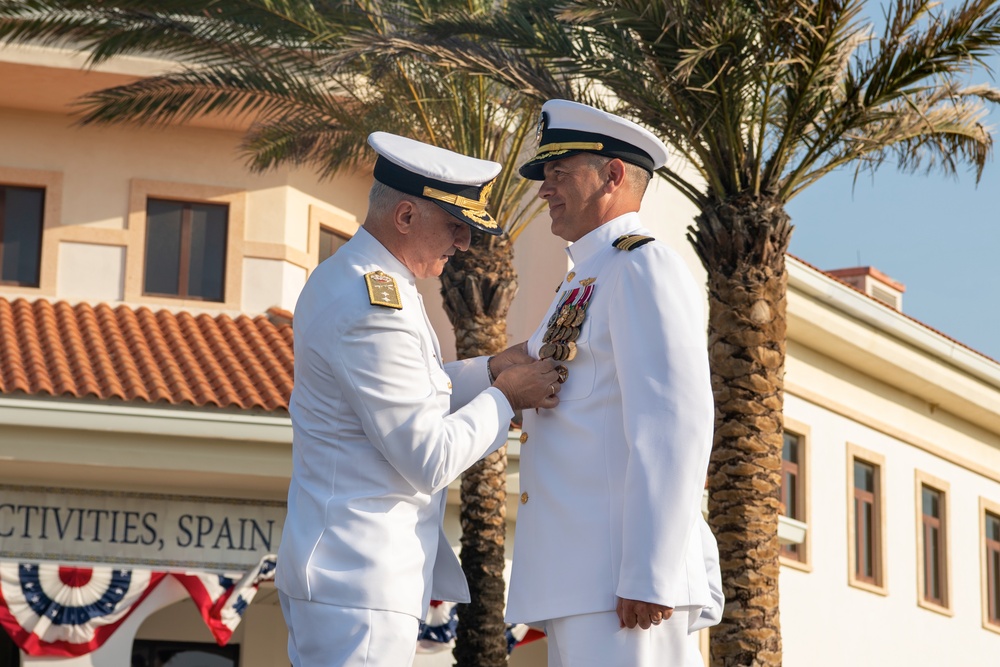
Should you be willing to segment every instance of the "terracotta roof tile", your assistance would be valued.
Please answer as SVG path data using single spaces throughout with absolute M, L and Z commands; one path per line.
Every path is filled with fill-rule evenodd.
M 292 327 L 280 317 L 276 325 L 269 316 L 194 315 L 188 312 L 152 311 L 148 308 L 79 303 L 0 299 L 0 394 L 22 393 L 118 400 L 274 411 L 287 410 L 293 383 Z

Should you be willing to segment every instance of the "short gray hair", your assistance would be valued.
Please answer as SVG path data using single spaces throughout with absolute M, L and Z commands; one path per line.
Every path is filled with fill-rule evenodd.
M 390 215 L 398 203 L 402 201 L 421 202 L 419 198 L 406 194 L 379 181 L 374 180 L 369 193 L 368 212 L 368 218 L 375 219 L 384 219 Z
M 630 192 L 635 196 L 641 200 L 646 190 L 651 179 L 651 174 L 644 168 L 638 165 L 622 160 L 625 170 L 627 186 Z M 585 153 L 590 158 L 589 163 L 596 171 L 602 168 L 614 158 L 594 153 Z

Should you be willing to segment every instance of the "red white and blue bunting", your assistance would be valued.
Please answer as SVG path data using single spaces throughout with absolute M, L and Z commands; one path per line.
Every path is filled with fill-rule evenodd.
M 432 600 L 427 616 L 419 626 L 417 653 L 435 653 L 453 649 L 455 645 L 456 632 L 458 619 L 456 603 Z M 505 633 L 507 641 L 508 655 L 516 647 L 544 637 L 544 633 L 523 624 L 507 624 Z
M 245 611 L 255 596 L 261 582 L 275 579 L 276 557 L 267 555 L 257 566 L 246 573 L 216 575 L 203 573 L 173 574 L 187 590 L 219 645 L 226 645 L 240 622 Z
M 106 567 L 81 568 L 61 566 L 56 564 L 0 563 L 0 624 L 23 651 L 31 656 L 78 656 L 91 652 L 103 644 L 134 609 L 166 575 L 145 570 L 129 570 Z
M 0 562 L 0 625 L 23 652 L 30 656 L 73 657 L 88 654 L 101 646 L 166 576 L 173 576 L 185 587 L 219 646 L 227 645 L 257 591 L 260 583 L 274 578 L 276 557 L 268 554 L 250 572 L 217 574 L 200 572 L 178 573 L 102 566 L 86 567 L 64 566 L 52 563 L 26 563 Z M 435 653 L 453 649 L 457 624 L 457 604 L 433 600 L 428 615 L 420 627 L 417 643 L 417 653 Z M 542 638 L 544 634 L 525 625 L 507 625 L 508 654 L 517 646 Z
M 168 574 L 177 578 L 188 591 L 219 646 L 227 643 L 257 591 L 260 582 L 273 578 L 276 558 L 270 554 L 249 572 L 230 575 L 211 575 L 203 573 L 171 573 L 107 567 L 76 567 L 45 563 L 22 563 L 0 562 L 0 625 L 23 652 L 31 656 L 71 657 L 86 654 L 100 647 L 132 612 Z

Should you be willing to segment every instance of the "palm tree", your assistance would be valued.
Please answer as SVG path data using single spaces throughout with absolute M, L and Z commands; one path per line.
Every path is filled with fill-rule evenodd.
M 529 94 L 544 95 L 507 76 L 506 61 L 540 62 L 560 73 L 594 80 L 610 94 L 612 109 L 652 128 L 673 150 L 676 160 L 658 173 L 697 206 L 698 213 L 688 235 L 708 274 L 709 350 L 717 412 L 714 448 L 709 470 L 710 522 L 719 540 L 727 603 L 724 620 L 713 632 L 713 665 L 780 665 L 782 652 L 778 601 L 780 485 L 787 276 L 784 262 L 792 228 L 785 204 L 804 189 L 840 166 L 873 171 L 892 158 L 902 170 L 937 169 L 952 175 L 966 165 L 979 177 L 992 149 L 992 136 L 980 123 L 988 103 L 1000 102 L 1000 90 L 966 81 L 1000 45 L 1000 9 L 994 0 L 970 0 L 948 11 L 932 0 L 894 0 L 885 11 L 884 26 L 878 30 L 863 17 L 864 0 L 563 0 L 556 4 L 520 0 L 486 16 L 469 12 L 443 17 L 430 33 L 379 45 L 429 55 L 444 48 L 436 39 L 471 33 L 509 51 L 496 61 L 470 44 L 453 47 L 440 61 L 520 86 Z
M 504 165 L 491 198 L 490 211 L 508 233 L 498 238 L 476 233 L 472 249 L 449 264 L 441 280 L 446 311 L 456 331 L 458 358 L 497 353 L 506 347 L 506 315 L 518 288 L 511 245 L 538 208 L 521 204 L 531 184 L 515 176 L 514 169 L 537 112 L 538 102 L 505 83 L 453 70 L 448 72 L 425 58 L 351 53 L 346 46 L 364 44 L 456 8 L 482 8 L 487 0 L 345 0 L 322 2 L 295 0 L 160 0 L 153 2 L 134 0 L 0 0 L 0 42 L 28 42 L 69 46 L 89 53 L 91 65 L 125 54 L 149 54 L 177 62 L 178 69 L 126 85 L 91 93 L 79 100 L 82 123 L 180 124 L 204 113 L 229 114 L 253 121 L 241 144 L 251 170 L 263 171 L 284 163 L 314 168 L 325 177 L 368 161 L 367 135 L 374 130 L 390 131 Z M 474 601 L 459 609 L 459 633 L 455 654 L 461 666 L 490 667 L 506 664 L 507 649 L 503 623 L 506 453 L 503 448 L 466 473 L 461 490 L 462 558 Z M 540 72 L 522 74 L 553 95 L 571 95 L 566 86 Z

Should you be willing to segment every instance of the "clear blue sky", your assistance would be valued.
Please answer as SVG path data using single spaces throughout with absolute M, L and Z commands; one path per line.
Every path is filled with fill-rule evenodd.
M 960 173 L 957 179 L 938 173 L 901 174 L 895 164 L 885 163 L 874 176 L 862 172 L 855 184 L 853 170 L 833 172 L 790 202 L 787 209 L 795 226 L 791 241 L 790 253 L 823 270 L 857 266 L 873 266 L 906 286 L 903 298 L 903 312 L 995 360 L 1000 360 L 1000 108 L 994 106 L 986 122 L 994 136 L 994 152 L 977 187 L 974 172 Z M 990 61 L 996 76 L 1000 77 L 1000 57 Z M 985 74 L 975 77 L 975 81 L 989 81 Z
M 863 174 L 854 186 L 852 173 L 833 173 L 790 202 L 788 209 L 795 227 L 791 241 L 790 253 L 823 270 L 856 266 L 873 266 L 907 286 L 903 298 L 903 312 L 995 360 L 1000 360 L 1000 161 L 994 156 L 977 188 L 972 174 L 962 174 L 957 181 L 940 175 L 902 175 L 891 165 L 884 165 L 873 180 Z M 993 126 L 1000 131 L 1000 113 L 993 112 Z M 994 138 L 1000 146 L 1000 134 Z

